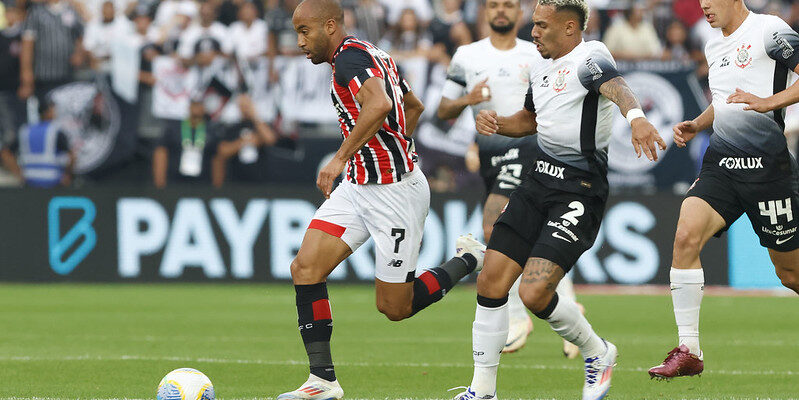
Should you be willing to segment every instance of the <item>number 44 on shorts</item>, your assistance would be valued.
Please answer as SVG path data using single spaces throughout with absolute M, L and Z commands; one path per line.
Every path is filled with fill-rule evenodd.
M 785 215 L 788 223 L 793 220 L 793 216 L 791 204 L 791 197 L 783 200 L 775 200 L 760 202 L 758 203 L 761 215 L 769 217 L 771 225 L 775 225 L 779 223 L 778 216 Z

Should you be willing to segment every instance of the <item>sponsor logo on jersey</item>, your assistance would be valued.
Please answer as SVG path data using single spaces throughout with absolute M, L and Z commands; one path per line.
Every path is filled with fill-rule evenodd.
M 730 61 L 728 56 L 724 56 L 722 59 L 722 61 L 719 67 L 725 67 L 729 65 L 730 65 Z
M 567 84 L 566 77 L 570 72 L 568 69 L 564 68 L 557 72 L 557 76 L 553 85 L 553 89 L 558 93 L 559 93 L 565 89 Z
M 741 68 L 745 68 L 751 64 L 752 60 L 749 50 L 752 46 L 747 44 L 743 44 L 737 48 L 737 55 L 735 61 L 736 65 Z
M 505 154 L 498 156 L 491 156 L 491 162 L 492 166 L 496 166 L 500 163 L 505 161 L 514 160 L 519 158 L 519 148 L 510 148 Z
M 764 168 L 762 161 L 762 157 L 724 157 L 719 161 L 718 165 L 725 168 L 730 169 L 742 170 L 755 169 L 759 169 Z
M 775 236 L 781 236 L 795 234 L 797 231 L 797 227 L 795 227 L 787 229 L 782 229 L 781 227 L 776 229 L 771 229 L 767 227 L 763 226 L 762 225 L 761 229 L 764 233 Z
M 559 234 L 559 232 L 553 232 L 552 236 L 559 239 L 572 243 L 574 241 L 575 243 L 578 239 L 577 235 L 575 234 L 569 229 L 559 222 L 547 221 L 547 225 L 555 228 L 567 235 L 571 240 Z
M 603 73 L 603 71 L 598 64 L 592 58 L 588 58 L 585 63 L 586 66 L 589 72 L 590 72 L 592 76 L 592 80 L 596 81 L 596 80 L 600 79 Z
M 564 175 L 565 167 L 558 167 L 553 165 L 546 161 L 538 160 L 536 163 L 536 172 L 539 173 L 546 174 L 559 179 L 565 179 Z
M 390 267 L 394 267 L 398 268 L 402 266 L 404 260 L 392 259 L 388 262 L 387 266 Z
M 542 81 L 542 85 L 541 83 L 540 87 L 549 87 L 550 85 L 549 81 L 548 76 L 543 76 Z
M 782 58 L 787 59 L 793 55 L 794 49 L 788 41 L 788 40 L 781 36 L 779 32 L 773 32 L 772 37 L 774 41 L 775 41 L 782 51 Z

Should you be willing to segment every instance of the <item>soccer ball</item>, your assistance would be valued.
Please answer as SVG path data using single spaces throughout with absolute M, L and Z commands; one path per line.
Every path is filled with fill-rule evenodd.
M 214 400 L 215 396 L 213 386 L 208 377 L 198 370 L 190 368 L 180 368 L 170 372 L 160 381 L 157 391 L 157 400 Z

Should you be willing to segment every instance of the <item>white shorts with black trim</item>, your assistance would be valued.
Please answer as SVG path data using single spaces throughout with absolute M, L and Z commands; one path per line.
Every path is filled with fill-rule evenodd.
M 357 185 L 345 180 L 341 182 L 316 212 L 308 229 L 317 229 L 342 239 L 354 253 L 371 236 L 375 241 L 375 278 L 388 283 L 401 283 L 413 281 L 430 201 L 430 189 L 425 176 L 419 168 L 415 167 L 413 171 L 406 173 L 399 182 L 387 184 L 373 184 Z

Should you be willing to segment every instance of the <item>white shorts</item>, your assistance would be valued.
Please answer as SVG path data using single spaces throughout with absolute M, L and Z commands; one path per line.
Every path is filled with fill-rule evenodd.
M 428 213 L 430 200 L 430 190 L 425 176 L 417 166 L 413 171 L 405 174 L 400 182 L 385 184 L 375 184 L 357 185 L 345 180 L 341 182 L 316 212 L 308 229 L 317 229 L 342 239 L 354 252 L 370 237 L 374 238 L 376 256 L 375 265 L 375 278 L 387 283 L 401 283 L 413 281 L 423 233 L 425 220 Z

